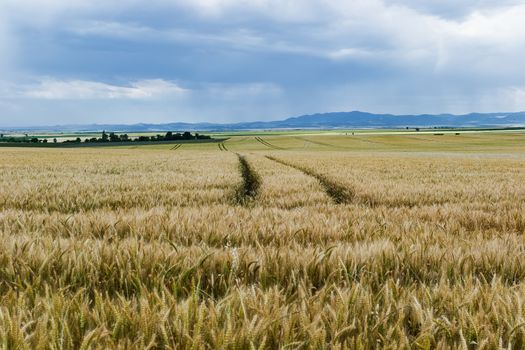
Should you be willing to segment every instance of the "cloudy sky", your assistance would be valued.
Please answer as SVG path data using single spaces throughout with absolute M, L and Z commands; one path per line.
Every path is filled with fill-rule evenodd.
M 525 3 L 520 0 L 162 0 L 0 0 L 0 126 L 15 126 L 90 123 L 120 123 L 186 121 L 232 122 L 236 121 L 281 119 L 285 117 L 318 112 L 359 110 L 394 113 L 454 113 L 525 110 Z

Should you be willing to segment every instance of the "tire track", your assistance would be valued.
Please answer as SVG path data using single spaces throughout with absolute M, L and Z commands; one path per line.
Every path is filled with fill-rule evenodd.
M 283 150 L 285 149 L 278 146 L 276 146 L 266 141 L 259 137 L 255 137 L 256 140 L 260 143 L 264 145 L 269 148 L 277 150 Z
M 424 141 L 435 142 L 441 143 L 443 141 L 440 141 L 423 137 L 415 136 L 405 136 L 406 138 L 411 139 Z
M 225 143 L 220 142 L 222 143 L 219 143 L 217 144 L 220 151 L 228 151 L 228 150 L 224 144 Z
M 363 142 L 374 144 L 377 144 L 391 147 L 392 145 L 390 144 L 378 141 L 374 141 L 367 139 L 360 139 L 359 136 L 355 138 L 352 139 L 354 139 Z
M 326 143 L 319 141 L 312 140 L 308 138 L 296 136 L 297 139 L 314 144 L 322 146 L 327 147 L 338 149 L 352 149 L 352 147 L 345 146 L 341 145 L 334 145 Z
M 338 147 L 330 144 L 329 144 L 318 141 L 314 141 L 307 138 L 303 137 L 296 136 L 295 138 L 300 140 L 305 141 L 310 143 L 327 147 L 333 148 L 337 148 Z
M 170 150 L 177 150 L 181 148 L 182 146 L 182 144 L 177 144 L 173 146 Z
M 337 204 L 351 204 L 362 203 L 371 206 L 375 206 L 375 201 L 371 198 L 359 196 L 353 188 L 349 188 L 322 174 L 317 173 L 308 168 L 291 163 L 281 159 L 270 156 L 264 156 L 268 159 L 283 165 L 293 168 L 302 172 L 305 174 L 314 178 L 319 182 L 329 197 Z
M 244 156 L 237 153 L 237 155 L 239 162 L 239 170 L 241 174 L 242 182 L 235 192 L 234 197 L 235 202 L 241 205 L 245 205 L 252 201 L 256 197 L 258 193 L 261 181 L 259 176 L 253 169 L 249 163 Z
M 290 167 L 316 179 L 320 184 L 328 196 L 337 204 L 361 204 L 370 207 L 376 207 L 382 205 L 393 208 L 412 208 L 420 206 L 437 205 L 442 205 L 449 202 L 444 202 L 436 201 L 420 203 L 408 202 L 400 202 L 396 203 L 388 202 L 381 202 L 372 196 L 359 193 L 353 188 L 342 184 L 326 176 L 326 175 L 317 173 L 310 169 L 278 158 L 266 155 L 265 157 L 268 159 L 283 165 Z

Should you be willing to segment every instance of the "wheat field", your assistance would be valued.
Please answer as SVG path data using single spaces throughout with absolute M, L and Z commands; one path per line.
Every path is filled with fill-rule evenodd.
M 173 149 L 168 145 L 132 147 L 60 149 L 28 148 L 0 148 L 0 345 L 6 349 L 481 349 L 525 349 L 525 133 L 474 133 L 458 135 L 289 135 L 235 136 L 222 143 L 186 145 Z

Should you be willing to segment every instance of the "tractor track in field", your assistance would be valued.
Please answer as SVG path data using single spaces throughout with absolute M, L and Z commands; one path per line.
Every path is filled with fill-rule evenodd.
M 343 146 L 339 146 L 326 143 L 319 141 L 315 141 L 304 137 L 296 136 L 295 138 L 309 143 L 318 145 L 326 147 L 335 148 L 342 148 L 349 149 L 352 147 Z
M 284 150 L 284 148 L 277 146 L 274 145 L 266 141 L 259 137 L 255 137 L 255 140 L 269 148 L 277 150 Z
M 255 171 L 247 160 L 245 156 L 235 152 L 230 151 L 223 142 L 216 144 L 221 152 L 229 152 L 234 153 L 238 158 L 238 167 L 242 180 L 242 181 L 235 190 L 233 196 L 233 203 L 240 205 L 246 205 L 253 201 L 253 199 L 257 196 L 261 182 L 260 177 Z
M 359 196 L 354 189 L 344 186 L 336 181 L 322 174 L 317 173 L 308 168 L 274 157 L 266 155 L 265 157 L 270 160 L 297 170 L 316 179 L 320 184 L 328 196 L 337 204 L 346 204 L 363 203 L 370 206 L 375 206 L 375 201 L 371 198 L 367 198 L 363 196 Z
M 247 160 L 245 156 L 236 153 L 239 163 L 239 170 L 242 178 L 242 182 L 239 186 L 235 192 L 234 196 L 234 200 L 237 204 L 244 205 L 249 203 L 257 196 L 261 182 L 260 176 L 256 173 L 250 164 Z
M 369 143 L 382 145 L 392 147 L 392 145 L 390 144 L 378 141 L 374 141 L 366 139 L 359 138 L 359 136 L 354 138 L 352 138 L 361 142 L 364 142 Z
M 265 158 L 278 163 L 282 165 L 290 167 L 316 179 L 318 181 L 325 192 L 336 204 L 361 204 L 371 208 L 383 205 L 392 208 L 412 208 L 424 205 L 441 205 L 447 202 L 431 202 L 423 203 L 401 202 L 397 203 L 385 202 L 380 202 L 375 198 L 373 196 L 357 192 L 353 187 L 339 183 L 339 182 L 325 175 L 316 172 L 307 167 L 303 166 L 275 157 L 266 155 Z
M 177 150 L 181 148 L 182 146 L 182 144 L 177 144 L 173 146 L 170 150 Z
M 404 136 L 407 138 L 417 140 L 433 142 L 439 142 L 437 143 L 442 142 L 437 140 L 416 136 Z

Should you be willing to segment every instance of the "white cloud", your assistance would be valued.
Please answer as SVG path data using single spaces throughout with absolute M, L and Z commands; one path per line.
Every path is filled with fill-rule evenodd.
M 149 99 L 160 98 L 168 96 L 182 96 L 187 90 L 178 86 L 174 83 L 159 79 L 151 80 L 144 80 L 133 82 L 125 86 L 113 85 L 99 82 L 78 80 L 65 81 L 52 79 L 44 79 L 35 84 L 24 86 L 18 86 L 15 91 L 14 97 L 57 100 L 78 99 Z
M 330 52 L 327 53 L 327 56 L 336 60 L 349 59 L 360 59 L 372 57 L 374 53 L 370 51 L 365 49 L 355 48 L 343 48 L 339 49 L 335 49 L 334 51 Z
M 468 69 L 486 70 L 486 65 L 471 64 L 467 62 L 481 56 L 490 65 L 496 63 L 490 58 L 499 55 L 498 59 L 517 61 L 525 49 L 521 35 L 525 30 L 525 6 L 508 1 L 504 7 L 499 7 L 495 1 L 484 1 L 476 8 L 472 0 L 456 1 L 457 6 L 470 13 L 459 19 L 448 19 L 435 15 L 431 12 L 420 13 L 417 1 L 398 1 L 391 4 L 377 0 L 356 0 L 352 1 L 326 0 L 294 1 L 260 0 L 249 1 L 237 0 L 170 1 L 172 7 L 176 5 L 189 8 L 204 15 L 213 14 L 211 21 L 223 21 L 225 29 L 220 30 L 195 27 L 189 28 L 172 27 L 154 28 L 146 24 L 136 23 L 96 21 L 75 21 L 70 29 L 78 35 L 93 35 L 136 40 L 173 41 L 190 43 L 223 45 L 228 48 L 253 51 L 294 53 L 340 60 L 353 60 L 382 59 L 394 64 L 398 63 L 440 71 L 463 64 Z M 240 14 L 244 13 L 245 19 L 262 17 L 272 21 L 285 21 L 280 24 L 268 24 L 261 30 L 242 25 L 231 28 L 228 22 Z M 155 0 L 156 6 L 167 6 L 165 1 Z M 428 4 L 429 8 L 440 7 L 437 1 Z M 127 0 L 129 4 L 139 2 Z M 302 21 L 303 25 L 296 27 Z
M 146 37 L 151 37 L 162 33 L 150 27 L 133 23 L 125 23 L 110 21 L 105 21 L 95 20 L 93 21 L 77 21 L 67 29 L 72 33 L 77 35 L 86 36 L 92 35 L 96 36 L 118 38 L 133 39 L 140 40 Z
M 288 109 L 285 93 L 278 85 L 261 82 L 230 84 L 205 83 L 192 85 L 190 89 L 183 89 L 172 83 L 159 80 L 144 80 L 127 84 L 123 86 L 90 81 L 64 81 L 48 78 L 38 83 L 14 84 L 0 81 L 0 106 L 2 110 L 0 117 L 0 126 L 45 125 L 71 123 L 124 123 L 184 121 L 188 122 L 205 121 L 225 122 L 242 121 L 246 118 L 258 120 L 278 117 Z
M 63 79 L 41 79 L 34 83 L 16 83 L 0 92 L 0 98 L 34 99 L 39 103 L 72 100 L 101 100 L 101 106 L 108 100 L 164 101 L 183 96 L 186 104 L 176 105 L 190 115 L 203 110 L 214 119 L 216 109 L 224 115 L 239 113 L 260 108 L 261 104 L 278 106 L 293 105 L 297 107 L 271 110 L 277 114 L 342 109 L 365 109 L 395 113 L 412 112 L 456 112 L 525 109 L 522 85 L 525 80 L 525 71 L 521 70 L 525 49 L 525 5 L 521 0 L 185 0 L 15 0 L 0 0 L 0 74 L 12 70 L 14 61 L 22 62 L 21 73 L 67 77 Z M 26 49 L 32 45 L 32 32 L 47 40 L 34 46 L 52 52 L 41 60 L 30 57 L 8 60 L 18 38 Z M 79 80 L 75 77 L 104 76 L 105 80 L 128 79 L 125 72 L 142 80 L 124 84 Z M 182 88 L 171 80 L 182 82 L 192 90 Z M 164 80 L 144 80 L 150 76 L 161 76 Z M 86 72 L 76 61 L 86 62 Z M 66 63 L 62 72 L 59 64 L 62 58 Z M 116 66 L 124 72 L 113 73 Z M 85 61 L 78 56 L 87 53 Z
M 159 79 L 150 79 L 135 81 L 122 85 L 109 84 L 95 81 L 77 80 L 62 80 L 49 78 L 33 79 L 38 81 L 34 83 L 17 83 L 6 81 L 0 81 L 0 100 L 31 99 L 58 100 L 102 100 L 131 99 L 139 100 L 170 99 L 174 97 L 201 98 L 228 101 L 240 99 L 277 97 L 284 94 L 284 90 L 276 84 L 260 82 L 228 84 L 216 83 L 206 83 L 196 84 L 190 89 L 182 87 L 172 82 Z
M 147 5 L 158 12 L 172 13 L 178 19 L 181 7 L 203 16 L 201 20 L 223 25 L 224 29 L 196 25 L 188 27 L 163 26 L 155 29 L 153 23 L 100 20 L 107 15 L 110 19 L 116 9 L 123 13 L 129 11 L 136 14 L 145 5 L 144 0 L 122 0 L 117 3 L 99 0 L 2 0 L 11 23 L 23 22 L 26 26 L 46 24 L 68 29 L 79 35 L 93 35 L 140 40 L 145 38 L 157 41 L 177 41 L 221 44 L 236 49 L 282 52 L 291 52 L 334 59 L 366 59 L 373 55 L 395 62 L 424 65 L 431 69 L 442 69 L 450 63 L 451 66 L 477 55 L 495 52 L 513 59 L 523 51 L 522 34 L 525 30 L 525 4 L 516 0 L 432 0 L 428 1 L 410 0 L 353 0 L 349 1 L 325 0 L 150 0 Z M 442 15 L 451 9 L 463 15 L 459 17 Z M 250 22 L 258 23 L 269 21 L 261 27 L 250 28 Z

